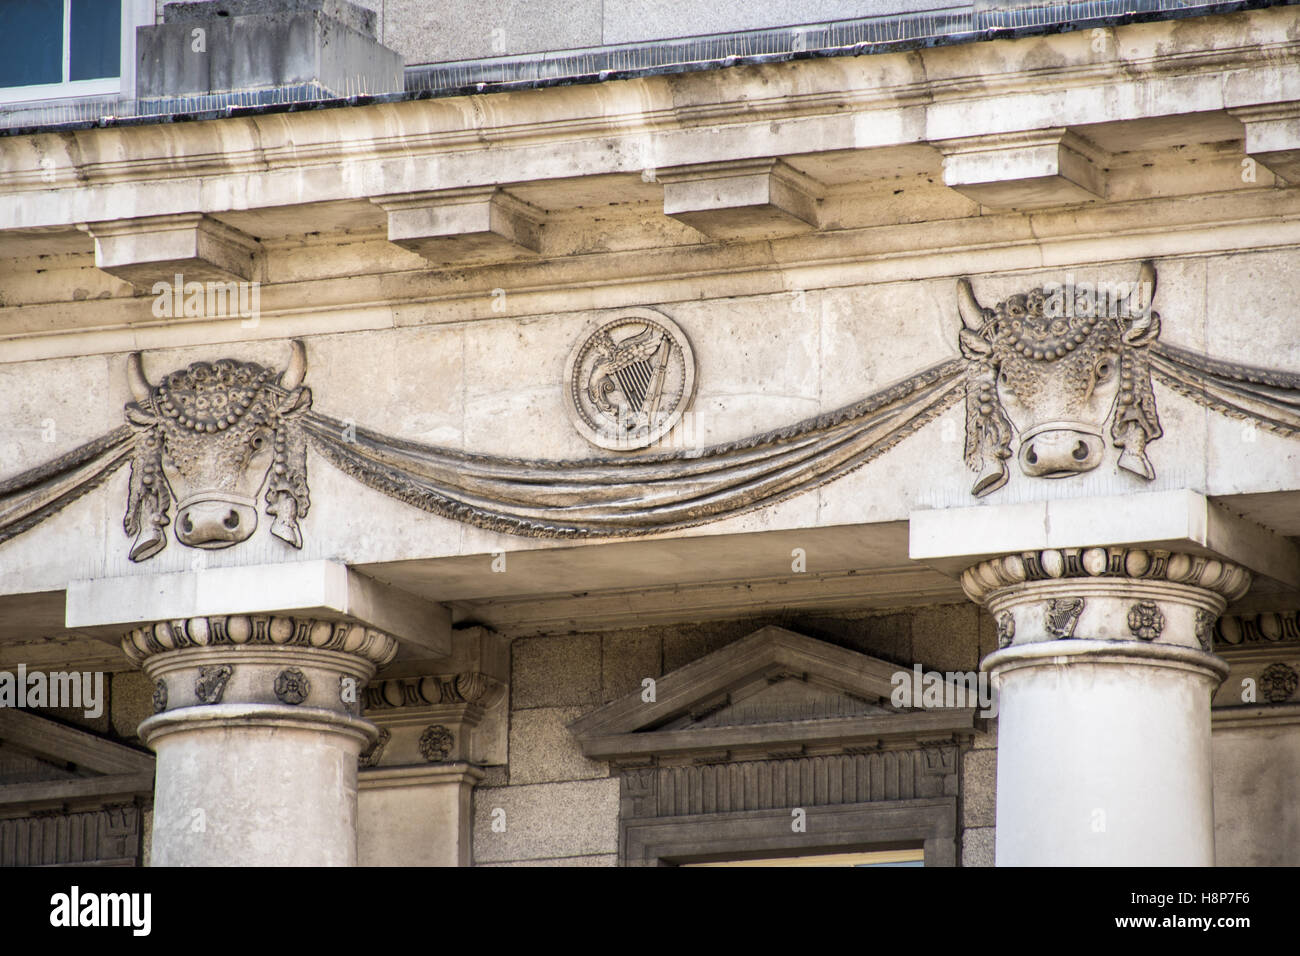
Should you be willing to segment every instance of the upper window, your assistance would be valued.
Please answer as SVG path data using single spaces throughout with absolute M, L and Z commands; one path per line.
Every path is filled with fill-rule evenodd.
M 134 25 L 132 15 L 139 4 L 117 0 L 0 0 L 0 102 L 30 101 L 123 92 L 123 63 L 130 64 Z

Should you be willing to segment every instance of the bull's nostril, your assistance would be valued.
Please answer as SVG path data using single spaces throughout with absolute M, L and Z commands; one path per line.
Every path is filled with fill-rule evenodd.
M 1076 461 L 1085 461 L 1089 455 L 1089 450 L 1087 446 L 1083 441 L 1078 441 L 1072 452 L 1072 456 Z
M 1030 464 L 1038 464 L 1038 458 L 1032 445 L 1031 444 L 1026 453 L 1026 461 Z
M 223 520 L 223 525 L 227 528 L 232 530 L 238 527 L 239 523 L 239 515 L 232 509 Z
M 188 534 L 194 531 L 193 523 L 189 514 L 188 511 L 183 517 L 181 521 L 181 526 L 183 531 Z

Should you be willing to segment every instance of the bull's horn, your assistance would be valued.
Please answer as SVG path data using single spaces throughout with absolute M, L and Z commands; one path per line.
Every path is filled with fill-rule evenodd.
M 1151 260 L 1144 260 L 1141 264 L 1137 286 L 1130 294 L 1126 303 L 1128 314 L 1136 317 L 1129 329 L 1124 334 L 1124 340 L 1132 344 L 1143 338 L 1151 328 L 1156 318 L 1153 308 L 1157 279 L 1156 268 Z
M 301 385 L 305 377 L 306 371 L 306 352 L 304 344 L 301 340 L 294 339 L 291 346 L 291 353 L 288 364 L 281 377 L 281 386 L 285 389 L 291 391 Z
M 137 351 L 130 354 L 127 361 L 127 374 L 128 384 L 132 395 L 137 403 L 142 404 L 147 402 L 151 394 L 151 387 L 143 371 L 141 353 Z
M 958 280 L 958 302 L 959 312 L 965 326 L 976 333 L 983 331 L 986 319 L 985 311 L 977 302 L 969 279 L 963 277 Z
M 1131 311 L 1136 312 L 1150 307 L 1155 295 L 1156 275 L 1154 264 L 1149 260 L 1141 262 L 1138 281 L 1128 296 L 1128 305 Z

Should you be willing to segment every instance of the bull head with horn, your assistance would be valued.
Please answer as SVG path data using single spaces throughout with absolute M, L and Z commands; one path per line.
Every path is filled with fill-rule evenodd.
M 1149 480 L 1156 475 L 1144 448 L 1161 436 L 1145 346 L 1159 338 L 1160 316 L 1150 308 L 1156 285 L 1156 268 L 1149 261 L 1142 264 L 1137 285 L 1120 296 L 1088 285 L 1044 287 L 1008 297 L 991 309 L 979 306 L 968 279 L 958 281 L 958 303 L 963 326 L 959 334 L 960 349 L 969 363 L 966 378 L 966 462 L 978 474 L 971 494 L 982 497 L 1006 484 L 1013 440 L 1020 441 L 1015 453 L 1023 473 L 1029 477 L 1062 478 L 1090 471 L 1100 465 L 1105 451 L 1104 430 L 1109 422 L 1111 442 L 1121 450 L 1117 466 Z
M 306 442 L 299 421 L 311 404 L 310 390 L 301 386 L 307 369 L 303 342 L 294 340 L 287 368 L 279 372 L 254 363 L 229 359 L 195 363 L 166 375 L 155 385 L 147 379 L 139 351 L 128 356 L 128 381 L 134 401 L 126 406 L 127 421 L 138 430 L 131 467 L 128 505 L 124 521 L 126 533 L 135 536 L 128 557 L 141 562 L 163 549 L 173 498 L 176 502 L 176 539 L 185 546 L 207 549 L 225 548 L 249 538 L 257 526 L 257 493 L 264 487 L 265 511 L 274 518 L 270 533 L 299 548 L 302 542 L 297 519 L 307 513 L 309 502 L 306 474 Z

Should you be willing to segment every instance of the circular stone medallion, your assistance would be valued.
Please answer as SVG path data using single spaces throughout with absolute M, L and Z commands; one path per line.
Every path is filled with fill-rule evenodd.
M 695 383 L 694 356 L 686 336 L 676 324 L 661 312 L 636 307 L 615 312 L 582 338 L 569 357 L 565 373 L 566 394 L 575 427 L 591 443 L 610 450 L 631 450 L 648 447 L 670 431 L 680 420 L 693 398 Z

